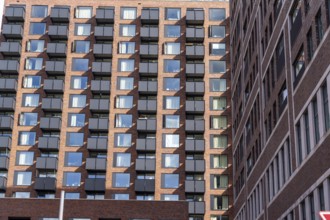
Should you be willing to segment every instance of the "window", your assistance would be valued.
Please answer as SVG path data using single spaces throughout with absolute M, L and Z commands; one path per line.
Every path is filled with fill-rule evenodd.
M 130 183 L 130 174 L 128 173 L 113 173 L 113 187 L 129 187 Z
M 131 20 L 136 19 L 137 13 L 136 8 L 123 7 L 122 9 L 121 7 L 121 19 L 126 19 Z
M 211 215 L 211 219 L 209 220 L 229 220 L 229 217 L 228 216 L 220 215 Z
M 77 58 L 73 58 L 72 61 L 72 71 L 88 71 L 88 65 L 89 59 L 83 59 Z
M 135 42 L 120 42 L 119 45 L 119 53 L 122 54 L 134 54 L 135 52 Z
M 180 124 L 180 116 L 178 115 L 164 115 L 163 124 L 164 124 L 164 128 L 179 128 Z
M 113 199 L 118 200 L 129 200 L 129 194 L 114 194 L 113 197 Z
M 31 14 L 31 18 L 42 18 L 47 17 L 48 13 L 48 6 L 34 5 L 32 7 Z
M 78 18 L 91 18 L 92 16 L 92 7 L 78 6 L 76 9 L 75 13 L 75 17 Z
M 224 189 L 228 187 L 228 175 L 211 175 L 211 189 Z
M 16 154 L 16 165 L 33 165 L 34 157 L 34 152 L 26 151 L 17 151 Z
M 74 45 L 73 52 L 78 53 L 88 53 L 90 49 L 90 41 L 75 40 L 74 43 Z
M 81 173 L 75 172 L 64 172 L 64 175 L 63 186 L 68 186 L 73 187 L 80 186 L 81 178 Z
M 227 160 L 227 155 L 211 155 L 211 168 L 219 168 L 223 169 L 227 168 L 228 165 Z
M 299 53 L 293 65 L 294 68 L 295 80 L 300 77 L 298 76 L 304 71 L 305 67 L 305 60 L 303 48 L 302 48 Z
M 226 34 L 226 31 L 225 26 L 223 26 L 211 25 L 209 31 L 209 36 L 215 38 L 225 38 Z
M 26 88 L 39 88 L 41 83 L 41 76 L 24 76 L 23 87 Z
M 209 9 L 209 20 L 212 21 L 221 21 L 225 19 L 226 17 L 226 12 L 224 8 L 211 8 L 213 9 Z
M 180 97 L 176 96 L 165 96 L 164 99 L 164 109 L 179 109 L 180 107 Z
M 181 33 L 180 26 L 178 25 L 165 25 L 165 37 L 180 37 Z
M 226 83 L 226 79 L 219 79 L 214 78 L 210 79 L 210 91 L 213 92 L 222 92 L 226 91 L 227 88 Z
M 87 87 L 88 77 L 76 76 L 72 76 L 71 79 L 71 89 L 86 89 Z
M 213 55 L 224 56 L 226 53 L 226 44 L 224 43 L 211 43 L 210 48 L 210 54 Z M 223 62 L 225 65 L 225 61 L 217 61 L 219 62 Z
M 166 148 L 178 148 L 179 146 L 179 135 L 177 134 L 164 134 L 163 137 L 163 146 Z
M 319 12 L 317 14 L 315 18 L 316 34 L 317 45 L 319 45 L 323 38 L 323 30 L 322 17 L 321 10 L 319 10 Z
M 32 172 L 24 171 L 15 171 L 14 175 L 15 183 L 16 186 L 26 186 L 31 185 Z
M 133 96 L 117 96 L 116 99 L 116 108 L 132 108 L 133 106 Z
M 210 107 L 211 105 L 211 110 L 225 110 L 227 107 L 227 97 L 211 97 L 210 100 L 211 102 Z
M 307 36 L 307 47 L 308 55 L 308 59 L 311 60 L 314 54 L 313 41 L 312 30 L 311 28 L 308 32 L 306 38 Z
M 42 40 L 29 40 L 27 43 L 27 52 L 43 52 L 44 50 L 44 42 L 46 41 Z
M 154 194 L 137 194 L 136 196 L 136 200 L 147 200 L 151 201 L 149 200 L 154 200 Z M 146 220 L 144 219 L 130 219 L 133 220 Z
M 130 167 L 131 163 L 131 154 L 129 153 L 115 153 L 115 167 Z
M 128 114 L 117 114 L 116 117 L 116 127 L 119 128 L 128 128 L 132 126 L 132 115 Z
M 298 164 L 300 164 L 301 163 L 303 159 L 302 150 L 302 145 L 301 132 L 301 128 L 300 123 L 297 123 L 296 128 L 297 143 L 298 153 L 297 151 L 298 155 Z
M 65 152 L 65 166 L 72 167 L 78 167 L 82 165 L 82 153 L 80 152 Z
M 321 87 L 322 95 L 322 101 L 323 109 L 324 119 L 325 131 L 328 131 L 330 128 L 330 119 L 329 104 L 327 87 L 327 83 L 326 83 Z
M 80 193 L 71 193 L 65 192 L 65 199 L 79 199 L 80 197 Z M 82 219 L 77 219 L 80 220 Z
M 216 61 L 212 60 L 211 62 L 210 60 L 210 73 L 225 73 L 226 71 L 226 61 Z
M 163 89 L 167 91 L 176 91 L 180 90 L 180 78 L 163 78 L 164 80 L 163 87 L 164 85 Z
M 120 90 L 132 90 L 134 85 L 134 78 L 132 77 L 118 77 L 117 80 L 117 88 Z
M 226 129 L 227 127 L 227 116 L 211 116 L 211 128 L 214 129 Z
M 171 73 L 176 73 L 180 72 L 180 60 L 164 60 L 164 72 Z
M 73 108 L 82 108 L 86 107 L 86 95 L 70 95 L 70 107 Z
M 179 186 L 179 174 L 162 174 L 162 188 L 178 188 Z
M 135 60 L 133 59 L 119 59 L 118 64 L 118 71 L 123 72 L 129 72 L 134 71 L 134 64 Z
M 22 106 L 25 107 L 37 107 L 39 104 L 39 94 L 23 94 L 23 101 Z
M 178 201 L 179 199 L 179 195 L 175 194 L 163 194 L 161 195 L 162 199 L 162 200 L 167 201 Z
M 228 145 L 228 139 L 227 135 L 211 135 L 211 148 L 221 148 L 223 149 L 227 147 Z
M 13 195 L 14 198 L 30 198 L 30 192 L 15 192 Z
M 122 133 L 119 133 L 115 134 L 115 146 L 118 147 L 130 147 L 132 144 L 132 134 Z
M 310 143 L 310 135 L 309 122 L 309 118 L 308 109 L 303 115 L 304 119 L 305 131 L 305 139 L 306 137 L 305 141 L 307 150 L 307 153 L 308 155 L 311 149 L 310 146 L 311 148 Z
M 98 200 L 104 199 L 104 194 L 94 193 L 88 193 L 87 195 L 87 199 L 91 199 Z
M 41 70 L 43 66 L 43 58 L 28 58 L 26 59 L 25 68 L 27 70 Z
M 168 55 L 176 55 L 180 54 L 180 43 L 171 43 L 167 42 L 166 44 L 165 42 L 165 54 Z
M 131 37 L 136 35 L 136 25 L 132 25 L 122 24 L 120 26 L 120 36 L 125 37 Z
M 229 205 L 227 204 L 229 204 L 228 200 L 228 196 L 221 196 L 215 195 L 211 195 L 211 209 L 214 210 L 228 210 Z
M 38 121 L 38 113 L 30 113 L 24 112 L 26 113 L 21 113 L 20 116 L 19 125 L 26 126 L 33 126 L 37 125 Z
M 71 127 L 83 127 L 85 124 L 85 114 L 79 114 L 73 113 L 69 113 L 68 116 L 68 126 Z
M 31 22 L 30 25 L 30 29 L 29 31 L 30 35 L 41 35 L 45 34 L 46 30 L 46 23 L 41 23 Z
M 319 120 L 318 111 L 317 100 L 316 98 L 312 101 L 313 115 L 314 128 L 315 138 L 315 145 L 317 144 L 320 138 L 319 127 Z
M 179 154 L 163 154 L 162 157 L 163 163 L 162 163 L 164 168 L 178 168 L 179 166 Z
M 78 36 L 87 36 L 91 34 L 91 24 L 86 24 L 76 23 L 75 26 L 75 35 Z
M 165 17 L 166 15 L 166 20 L 180 20 L 181 16 L 181 9 L 179 8 L 166 8 L 165 11 L 166 9 L 165 13 L 166 13 Z
M 21 131 L 23 132 L 19 132 L 19 145 L 26 145 L 31 146 L 35 144 L 36 132 L 29 132 Z
M 83 146 L 84 142 L 84 133 L 70 132 L 68 132 L 67 135 L 67 146 Z

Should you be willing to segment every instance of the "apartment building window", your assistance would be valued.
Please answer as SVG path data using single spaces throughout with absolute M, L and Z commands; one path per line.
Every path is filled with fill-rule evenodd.
M 323 38 L 323 30 L 322 17 L 321 10 L 319 10 L 319 12 L 317 14 L 315 18 L 316 34 L 317 45 L 319 45 Z
M 162 174 L 162 188 L 178 188 L 179 186 L 179 174 Z
M 26 88 L 39 88 L 41 83 L 41 76 L 37 76 L 27 75 L 25 77 L 24 75 L 23 83 L 23 87 Z
M 225 73 L 226 71 L 226 61 L 219 61 L 211 60 L 210 63 L 210 73 Z
M 211 178 L 211 189 L 225 189 L 229 186 L 228 185 L 229 180 L 228 175 L 216 175 L 218 174 L 214 175 L 212 173 Z
M 81 173 L 75 172 L 64 172 L 63 186 L 74 187 L 80 186 L 81 178 Z
M 226 34 L 226 30 L 225 26 L 211 25 L 209 28 L 209 37 L 216 38 L 225 38 Z
M 88 193 L 86 198 L 89 199 L 99 200 L 104 199 L 104 194 L 94 193 Z
M 311 60 L 314 54 L 313 43 L 312 29 L 310 29 L 307 34 L 307 45 L 308 55 L 308 59 Z
M 179 8 L 166 8 L 165 10 L 165 14 L 166 20 L 180 20 L 181 16 L 181 9 Z
M 89 59 L 73 58 L 72 61 L 72 71 L 88 71 L 88 65 Z
M 229 217 L 228 216 L 220 215 L 211 215 L 211 219 L 209 220 L 229 220 Z
M 31 18 L 42 18 L 47 17 L 48 13 L 48 6 L 40 5 L 33 5 L 31 11 Z
M 32 35 L 44 35 L 46 32 L 46 23 L 31 22 L 30 25 L 29 34 Z
M 227 127 L 227 116 L 211 116 L 211 129 L 226 129 Z
M 226 135 L 211 135 L 211 139 L 210 137 L 211 142 L 211 146 L 212 150 L 214 147 L 215 149 L 219 148 L 223 149 L 227 147 L 228 145 L 228 136 Z
M 113 199 L 118 200 L 129 200 L 129 194 L 114 194 L 113 197 Z
M 34 157 L 34 152 L 26 151 L 17 151 L 16 154 L 16 165 L 22 165 L 26 166 L 29 165 L 33 165 Z
M 321 87 L 322 95 L 322 99 L 323 111 L 324 117 L 325 131 L 328 131 L 330 128 L 330 117 L 329 106 L 328 91 L 327 83 L 326 83 Z
M 166 91 L 176 91 L 180 90 L 180 78 L 171 78 L 167 77 L 162 79 L 164 80 L 163 87 L 164 85 L 163 89 Z
M 226 79 L 222 79 L 212 78 L 210 80 L 210 91 L 213 92 L 222 92 L 226 91 L 227 87 L 226 83 Z
M 91 33 L 91 24 L 76 23 L 75 26 L 75 35 L 78 36 L 89 36 Z
M 279 109 L 280 115 L 287 103 L 288 90 L 287 89 L 286 82 L 284 82 L 279 93 L 278 98 L 279 102 L 278 107 L 279 105 Z
M 164 72 L 171 73 L 176 73 L 180 72 L 180 60 L 164 60 Z
M 137 15 L 137 10 L 136 8 L 128 7 L 122 7 L 121 10 L 121 19 L 130 20 L 136 19 Z
M 120 27 L 120 36 L 124 37 L 128 37 L 135 36 L 136 34 L 136 25 L 121 24 Z
M 27 52 L 43 52 L 44 50 L 44 42 L 46 41 L 42 40 L 30 40 L 27 42 L 27 46 L 26 48 Z
M 210 97 L 210 110 L 225 110 L 227 107 L 227 97 Z
M 133 59 L 119 59 L 118 62 L 118 71 L 123 72 L 129 72 L 134 71 L 134 64 L 135 60 Z
M 317 100 L 316 98 L 312 101 L 313 115 L 314 128 L 315 140 L 315 145 L 319 142 L 320 138 L 319 127 L 319 118 L 318 111 Z
M 19 132 L 19 145 L 22 145 L 31 146 L 35 144 L 36 134 L 36 132 L 32 132 L 22 131 L 23 132 Z
M 115 167 L 130 167 L 131 163 L 131 154 L 129 153 L 114 153 Z
M 30 192 L 14 192 L 13 195 L 14 198 L 30 198 Z
M 179 154 L 162 154 L 162 161 L 163 161 L 162 163 L 164 168 L 178 168 L 179 166 Z
M 70 108 L 82 108 L 86 107 L 86 95 L 70 95 Z
M 66 192 L 65 195 L 65 199 L 79 199 L 80 197 L 80 193 L 70 193 Z M 71 219 L 74 220 L 75 220 L 75 218 Z M 79 219 L 77 220 L 81 220 L 83 219 Z M 82 220 L 86 220 L 88 219 L 84 219 Z
M 22 107 L 37 107 L 39 104 L 39 94 L 23 94 L 23 100 Z
M 71 79 L 71 89 L 77 89 L 81 90 L 82 89 L 86 89 L 87 87 L 88 77 L 76 76 L 72 76 Z
M 125 186 L 125 188 L 129 187 L 130 183 L 130 174 L 128 173 L 113 173 L 113 187 L 120 188 L 124 188 Z
M 41 70 L 43 66 L 43 58 L 31 58 L 31 57 L 26 59 L 25 68 L 27 70 Z
M 174 38 L 180 37 L 181 33 L 181 27 L 178 25 L 165 25 L 165 37 Z
M 119 53 L 122 54 L 134 54 L 135 52 L 135 42 L 120 42 L 119 45 Z
M 319 198 L 320 210 L 322 210 L 320 211 L 325 210 L 325 202 L 324 191 L 322 183 L 317 189 L 318 191 Z
M 133 107 L 133 96 L 117 96 L 116 99 L 116 108 L 129 108 L 129 109 Z
M 224 8 L 211 8 L 213 9 L 209 9 L 209 20 L 212 21 L 221 21 L 225 19 L 226 17 L 226 12 Z
M 301 128 L 300 124 L 299 122 L 296 126 L 296 133 L 297 139 L 298 155 L 298 164 L 301 164 L 302 160 L 303 160 L 302 149 Z
M 150 200 L 148 201 L 153 200 L 154 200 L 154 194 L 143 194 L 141 195 L 137 194 L 136 196 L 136 200 Z M 141 220 L 139 219 L 131 219 L 134 220 Z
M 24 126 L 33 126 L 37 125 L 38 121 L 38 113 L 32 113 L 26 112 L 22 112 L 20 115 L 19 121 L 19 125 Z
M 161 200 L 166 201 L 178 201 L 179 199 L 179 195 L 175 194 L 162 194 L 161 196 Z
M 164 128 L 179 128 L 180 124 L 180 116 L 178 115 L 165 115 L 163 116 L 164 118 L 163 120 Z
M 224 43 L 211 43 L 210 46 L 210 55 L 214 55 L 223 56 L 226 54 L 226 44 Z M 225 64 L 225 61 L 221 61 L 224 62 Z
M 65 166 L 68 167 L 80 167 L 82 164 L 82 156 L 83 156 L 81 152 L 65 152 Z
M 134 85 L 134 78 L 132 77 L 118 77 L 117 80 L 117 85 L 119 90 L 132 90 Z
M 307 219 L 306 216 L 306 207 L 304 199 L 300 204 L 300 207 L 302 220 L 306 220 Z
M 78 147 L 83 146 L 84 142 L 84 133 L 71 132 L 67 132 L 67 138 L 66 136 L 67 142 L 67 146 Z
M 312 192 L 308 197 L 309 203 L 310 216 L 311 218 L 309 219 L 314 220 L 315 220 L 315 213 L 316 215 L 315 211 L 314 198 L 314 196 Z
M 27 186 L 31 185 L 32 173 L 33 172 L 25 171 L 16 171 L 14 172 L 14 176 L 15 184 L 13 185 L 20 186 Z
M 116 119 L 115 123 L 117 128 L 128 128 L 132 126 L 132 115 L 130 114 L 118 114 L 116 115 Z
M 165 96 L 164 99 L 164 109 L 179 109 L 180 107 L 180 97 L 178 96 Z
M 68 116 L 68 126 L 71 127 L 83 127 L 85 124 L 85 114 L 69 113 Z
M 73 52 L 78 53 L 88 53 L 90 49 L 90 41 L 76 40 L 74 42 Z
M 305 133 L 306 143 L 307 153 L 308 155 L 311 150 L 310 141 L 310 136 L 309 121 L 309 116 L 308 111 L 306 111 L 303 116 L 304 117 Z
M 132 144 L 132 134 L 122 133 L 116 133 L 115 136 L 115 146 L 118 147 L 130 147 Z
M 165 49 L 164 51 L 166 55 L 176 55 L 180 54 L 180 43 L 172 43 L 166 42 L 165 45 Z
M 299 75 L 304 71 L 305 67 L 305 60 L 303 48 L 301 48 L 300 51 L 297 56 L 293 65 L 294 69 L 295 79 L 299 78 Z
M 92 16 L 92 7 L 84 6 L 78 6 L 77 8 L 76 6 L 75 14 L 75 18 L 91 18 Z
M 211 196 L 211 210 L 228 210 L 229 205 L 229 201 L 227 200 L 229 200 L 228 196 L 212 195 Z
M 211 168 L 217 169 L 221 168 L 219 169 L 224 169 L 228 167 L 228 162 L 227 155 L 213 155 L 209 156 L 211 157 Z
M 179 146 L 179 135 L 177 134 L 163 134 L 163 146 L 166 148 L 178 148 Z

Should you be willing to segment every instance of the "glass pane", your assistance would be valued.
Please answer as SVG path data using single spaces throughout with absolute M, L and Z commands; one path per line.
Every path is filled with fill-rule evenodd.
M 89 60 L 87 59 L 80 59 L 74 58 L 72 61 L 72 71 L 87 71 L 88 69 L 88 64 Z
M 180 32 L 180 26 L 178 25 L 166 25 L 165 28 L 165 37 L 180 37 L 181 33 Z
M 30 23 L 30 34 L 35 35 L 41 35 L 45 34 L 46 30 L 46 23 Z
M 176 8 L 166 8 L 166 19 L 169 20 L 179 20 L 181 17 L 180 13 L 181 13 L 180 9 Z
M 43 18 L 47 16 L 48 12 L 48 6 L 32 6 L 31 15 L 32 18 Z

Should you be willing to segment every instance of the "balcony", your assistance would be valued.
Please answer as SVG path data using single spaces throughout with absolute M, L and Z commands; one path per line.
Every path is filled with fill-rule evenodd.
M 95 112 L 109 112 L 110 104 L 110 103 L 109 99 L 90 99 L 90 111 Z
M 142 132 L 156 132 L 156 127 L 157 129 L 156 123 L 156 119 L 138 119 L 137 122 L 137 131 Z
M 138 105 L 137 107 L 139 112 L 148 113 L 155 113 L 157 110 L 157 100 L 138 100 Z
M 9 157 L 7 156 L 0 156 L 0 170 L 8 170 L 9 164 Z
M 66 57 L 67 45 L 64 43 L 48 43 L 47 45 L 47 49 L 46 51 L 49 57 Z
M 46 63 L 45 70 L 47 74 L 52 75 L 64 75 L 66 71 L 66 68 L 65 61 L 46 61 Z
M 148 94 L 157 94 L 158 86 L 158 85 L 157 81 L 139 81 L 138 84 L 138 89 L 139 93 Z
M 5 56 L 20 56 L 21 52 L 21 44 L 18 42 L 1 42 L 0 47 L 0 52 Z
M 204 24 L 204 10 L 198 10 L 194 9 L 196 10 L 187 10 L 186 15 L 186 23 L 190 25 L 200 25 Z
M 144 24 L 158 24 L 159 22 L 159 9 L 147 8 L 143 8 L 141 14 L 141 23 Z
M 93 62 L 92 65 L 92 72 L 95 74 L 100 75 L 111 76 L 112 68 L 111 62 Z
M 11 149 L 11 145 L 12 141 L 11 137 L 5 136 L 0 136 L 0 149 L 5 150 L 5 149 L 9 149 L 9 150 Z
M 52 7 L 51 10 L 50 17 L 53 23 L 54 22 L 60 22 L 67 23 L 69 22 L 70 14 L 70 9 L 68 8 Z
M 92 138 L 88 138 L 87 145 L 87 149 L 93 151 L 107 151 L 108 145 L 108 138 L 106 137 L 99 138 L 97 137 L 90 137 Z
M 37 169 L 46 170 L 57 170 L 58 159 L 55 157 L 37 157 L 36 166 Z
M 189 59 L 203 59 L 205 54 L 204 46 L 202 45 L 190 45 L 186 46 L 186 58 Z
M 192 27 L 188 27 L 186 30 L 186 41 L 189 42 L 203 42 L 204 40 L 204 32 L 205 32 L 203 27 L 198 27 L 194 28 Z
M 0 176 L 0 190 L 6 190 L 7 182 L 7 178 L 2 176 Z
M 40 120 L 40 128 L 45 131 L 60 131 L 61 129 L 61 118 L 59 117 L 41 117 Z
M 135 181 L 134 188 L 136 192 L 154 192 L 155 190 L 155 180 L 153 179 L 136 179 Z
M 197 202 L 193 201 L 195 202 L 189 202 L 188 204 L 189 208 L 188 209 L 189 214 L 204 214 L 205 212 L 205 203 L 203 202 Z
M 94 35 L 97 41 L 98 40 L 106 40 L 108 41 L 113 39 L 113 27 L 111 26 L 96 26 L 95 28 Z
M 185 183 L 185 192 L 188 193 L 204 193 L 205 191 L 205 181 L 201 180 L 186 180 Z
M 204 82 L 186 82 L 186 94 L 195 95 L 200 95 L 204 94 L 205 88 L 205 86 Z
M 140 47 L 140 57 L 143 58 L 157 58 L 158 56 L 158 45 L 156 44 L 141 44 Z
M 93 53 L 95 57 L 104 57 L 108 58 L 112 56 L 112 44 L 94 44 Z
M 51 150 L 49 151 L 58 150 L 59 148 L 59 143 L 60 141 L 59 137 L 39 137 L 38 146 L 39 149 L 46 150 Z
M 35 190 L 44 191 L 56 191 L 56 178 L 50 177 L 37 177 L 35 180 L 34 188 Z
M 60 98 L 42 98 L 42 108 L 44 111 L 61 112 L 62 112 L 62 99 Z
M 48 35 L 51 40 L 67 40 L 68 38 L 68 26 L 56 25 L 49 25 L 48 30 Z
M 193 101 L 187 100 L 186 102 L 185 111 L 188 113 L 199 114 L 203 114 L 205 110 L 205 106 L 204 101 Z
M 89 124 L 88 126 L 89 130 L 94 131 L 108 131 L 109 127 L 109 119 L 107 118 L 89 118 Z
M 4 74 L 18 74 L 19 72 L 19 62 L 16 60 L 0 60 L 0 72 Z
M 106 158 L 86 158 L 86 170 L 93 170 L 102 171 L 106 171 L 106 167 L 107 163 Z
M 13 126 L 14 120 L 12 116 L 0 116 L 0 130 L 12 130 Z
M 205 121 L 203 120 L 186 120 L 185 126 L 185 130 L 186 132 L 197 133 L 204 133 L 205 129 Z
M 185 142 L 185 151 L 188 152 L 204 152 L 205 148 L 205 140 L 201 139 L 186 139 Z
M 138 138 L 136 142 L 136 150 L 139 151 L 155 151 L 156 149 L 156 139 L 154 138 Z
M 24 7 L 14 6 L 8 6 L 5 8 L 5 12 L 4 15 L 7 20 L 7 21 L 14 22 L 23 22 L 25 19 L 25 9 Z
M 0 89 L 1 91 L 12 92 L 16 92 L 17 88 L 17 80 L 12 78 L 0 78 Z
M 188 172 L 192 172 L 196 173 L 201 172 L 205 172 L 205 162 L 204 160 L 200 160 L 186 159 L 185 162 L 185 171 Z
M 2 33 L 6 39 L 13 38 L 22 39 L 23 35 L 23 29 L 22 25 L 18 24 L 3 24 Z
M 95 16 L 97 23 L 113 23 L 114 21 L 114 8 L 97 8 L 96 11 L 96 16 Z
M 151 76 L 157 76 L 158 72 L 158 63 L 150 62 L 142 62 L 144 63 L 139 63 L 139 71 L 140 75 Z
M 5 111 L 14 111 L 15 109 L 15 107 L 16 101 L 14 97 L 0 97 L 0 110 Z
M 146 172 L 150 171 L 154 172 L 155 170 L 156 164 L 154 163 L 156 163 L 155 159 L 136 159 L 135 166 L 135 170 L 137 171 L 141 171 Z
M 51 79 L 45 79 L 44 81 L 44 85 L 43 87 L 45 92 L 50 93 L 63 93 L 64 89 L 64 84 L 63 80 Z
M 187 63 L 186 66 L 186 75 L 190 77 L 203 77 L 205 73 L 205 64 L 203 63 Z
M 105 191 L 105 179 L 103 178 L 87 178 L 85 181 L 85 191 Z
M 92 80 L 91 83 L 91 90 L 94 94 L 95 93 L 110 94 L 110 81 L 104 80 Z
M 157 27 L 153 27 L 147 26 L 149 27 L 141 27 L 140 32 L 140 34 L 141 40 L 146 41 L 158 41 L 159 35 L 159 28 Z

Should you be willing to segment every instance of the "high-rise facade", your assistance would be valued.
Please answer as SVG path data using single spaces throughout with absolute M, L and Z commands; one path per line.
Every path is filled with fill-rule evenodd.
M 330 41 L 329 31 L 330 19 L 330 0 L 294 0 L 290 1 L 280 0 L 267 0 L 244 1 L 231 1 L 231 61 L 232 97 L 233 157 L 234 219 L 244 220 L 249 219 L 319 219 L 319 211 L 330 210 L 329 192 L 330 182 L 330 159 L 329 152 L 330 137 L 329 133 L 330 127 L 329 113 L 330 77 L 329 71 Z
M 232 188 L 231 113 L 229 46 L 229 3 L 225 1 L 134 1 L 86 0 L 75 1 L 59 0 L 50 1 L 32 0 L 5 0 L 1 39 L 0 80 L 0 170 L 0 208 L 2 217 L 53 218 L 57 210 L 61 190 L 65 191 L 66 203 L 65 218 L 164 219 L 218 220 L 231 219 Z M 99 212 L 89 215 L 84 211 L 80 212 L 82 216 L 77 215 L 77 207 L 82 210 L 98 208 Z M 13 209 L 21 204 L 23 208 L 13 213 L 6 208 Z M 51 216 L 39 213 L 37 209 L 48 210 Z M 101 212 L 111 206 L 111 212 Z

